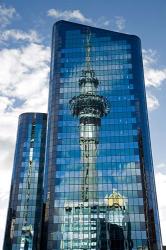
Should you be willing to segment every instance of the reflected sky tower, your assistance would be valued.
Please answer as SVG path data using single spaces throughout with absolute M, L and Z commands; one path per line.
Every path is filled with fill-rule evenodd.
M 108 108 L 106 99 L 104 97 L 97 94 L 97 89 L 99 82 L 95 75 L 95 71 L 92 69 L 90 56 L 91 50 L 91 34 L 89 30 L 87 30 L 86 40 L 85 44 L 86 54 L 86 58 L 85 60 L 86 64 L 79 81 L 80 95 L 73 97 L 70 101 L 70 106 L 73 116 L 78 116 L 80 123 L 80 138 L 81 156 L 83 164 L 83 170 L 82 193 L 82 201 L 93 201 L 97 198 L 96 171 L 96 162 L 97 148 L 99 141 L 99 130 L 101 123 L 101 117 L 108 114 Z

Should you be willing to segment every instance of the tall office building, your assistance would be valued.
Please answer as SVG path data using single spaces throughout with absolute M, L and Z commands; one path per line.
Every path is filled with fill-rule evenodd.
M 45 226 L 46 245 L 42 247 L 48 250 L 76 250 L 80 249 L 85 250 L 95 249 L 100 250 L 161 250 L 162 247 L 154 178 L 149 132 L 142 59 L 140 39 L 136 36 L 109 31 L 64 21 L 59 21 L 53 26 L 51 71 L 50 79 L 48 126 L 47 142 L 45 196 L 46 201 Z
M 19 120 L 15 153 L 14 164 L 12 179 L 10 196 L 7 220 L 3 250 L 34 250 L 39 249 L 40 242 L 42 214 L 43 182 L 44 169 L 45 147 L 46 134 L 47 114 L 41 113 L 25 113 L 19 116 Z

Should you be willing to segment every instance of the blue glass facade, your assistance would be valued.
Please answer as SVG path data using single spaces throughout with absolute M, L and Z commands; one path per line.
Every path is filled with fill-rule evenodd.
M 51 71 L 50 80 L 48 125 L 46 163 L 45 197 L 46 201 L 45 230 L 47 236 L 45 249 L 52 250 L 76 250 L 80 249 L 121 250 L 161 250 L 162 246 L 155 188 L 148 122 L 143 71 L 141 47 L 140 39 L 134 36 L 90 27 L 64 21 L 59 21 L 53 26 Z
M 20 115 L 19 120 L 15 153 L 14 164 L 12 179 L 10 196 L 8 213 L 5 236 L 3 250 L 34 250 L 39 249 L 41 233 L 42 212 L 43 206 L 43 180 L 44 170 L 45 148 L 46 132 L 47 118 L 47 114 L 41 113 L 25 113 Z

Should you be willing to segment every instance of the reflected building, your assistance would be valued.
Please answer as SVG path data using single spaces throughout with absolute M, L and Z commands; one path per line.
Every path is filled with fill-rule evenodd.
M 11 187 L 9 204 L 3 250 L 26 250 L 39 249 L 40 246 L 41 226 L 42 217 L 43 189 L 44 161 L 45 153 L 46 127 L 47 121 L 47 114 L 41 113 L 25 113 L 20 115 L 19 120 L 15 153 L 14 164 Z
M 89 202 L 72 203 L 72 202 L 65 204 L 65 208 L 63 226 L 62 231 L 64 232 L 63 239 L 61 245 L 61 249 L 95 249 L 106 250 L 104 249 L 112 250 L 116 249 L 123 250 L 131 250 L 133 246 L 133 243 L 131 239 L 131 227 L 130 220 L 125 201 L 125 198 L 119 194 L 114 191 L 110 196 L 105 198 L 104 202 L 100 201 L 99 203 Z
M 59 21 L 53 26 L 52 47 L 52 54 L 49 95 L 49 106 L 46 163 L 45 199 L 46 205 L 45 230 L 47 237 L 45 241 L 45 249 L 49 250 L 76 249 L 88 250 L 92 249 L 103 250 L 116 250 L 120 249 L 131 250 L 145 249 L 152 250 L 161 250 L 161 238 L 153 171 L 146 102 L 140 39 L 135 36 L 91 27 L 64 21 Z
M 107 226 L 106 231 L 106 233 L 107 237 L 102 237 L 103 241 L 107 241 L 105 239 L 108 241 L 106 250 L 107 249 L 116 249 L 127 250 L 131 250 L 133 246 L 133 242 L 131 239 L 131 227 L 129 214 L 127 208 L 127 202 L 124 201 L 128 199 L 126 199 L 116 192 L 114 192 L 108 197 L 106 197 L 106 203 L 108 207 L 107 210 L 107 215 L 105 221 Z M 101 245 L 100 245 L 99 249 L 104 249 L 103 244 L 103 243 L 105 243 L 101 241 Z M 103 232 L 103 230 L 100 231 Z

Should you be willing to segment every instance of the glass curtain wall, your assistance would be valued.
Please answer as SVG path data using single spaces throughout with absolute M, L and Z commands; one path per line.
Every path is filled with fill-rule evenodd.
M 59 21 L 54 25 L 52 43 L 52 55 L 49 100 L 49 111 L 46 166 L 46 179 L 45 188 L 46 210 L 45 223 L 48 234 L 47 249 L 52 250 L 76 250 L 80 249 L 88 250 L 92 249 L 109 250 L 161 250 L 161 239 L 154 181 L 153 167 L 150 144 L 147 112 L 140 41 L 138 37 L 90 27 L 63 21 Z
M 9 206 L 7 218 L 6 230 L 3 250 L 37 250 L 40 246 L 41 224 L 42 213 L 43 195 L 43 181 L 44 169 L 45 147 L 46 134 L 47 114 L 41 113 L 25 113 L 20 115 L 19 120 L 15 153 L 14 164 L 11 187 Z

